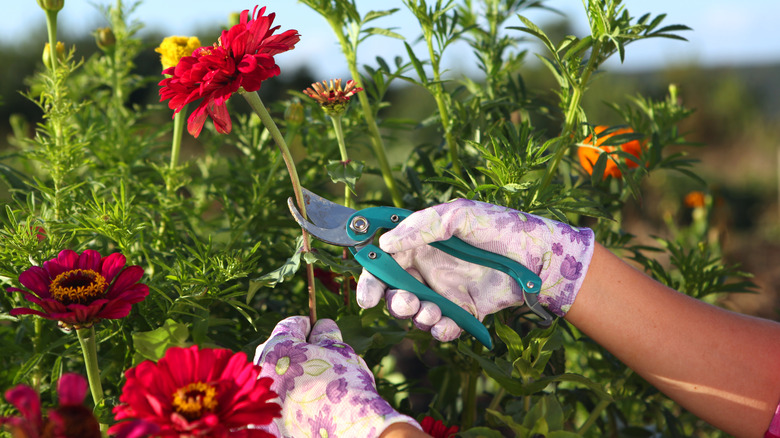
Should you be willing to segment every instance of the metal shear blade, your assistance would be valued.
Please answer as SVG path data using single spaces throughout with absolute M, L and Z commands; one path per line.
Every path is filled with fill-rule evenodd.
M 338 246 L 347 247 L 351 247 L 359 245 L 365 242 L 352 239 L 347 233 L 344 225 L 350 216 L 357 211 L 328 201 L 312 193 L 304 188 L 304 201 L 308 207 L 307 212 L 315 223 L 310 222 L 299 212 L 292 198 L 288 198 L 288 206 L 292 215 L 298 224 L 305 230 L 321 241 Z

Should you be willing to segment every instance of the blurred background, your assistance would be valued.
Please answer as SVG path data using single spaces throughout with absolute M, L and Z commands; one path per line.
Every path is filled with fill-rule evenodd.
M 617 124 L 616 115 L 604 102 L 623 102 L 637 94 L 661 99 L 671 83 L 676 85 L 684 105 L 697 111 L 681 127 L 693 145 L 683 150 L 699 162 L 694 169 L 707 184 L 672 174 L 655 175 L 646 181 L 645 197 L 625 214 L 632 219 L 630 231 L 645 239 L 668 232 L 669 219 L 684 223 L 691 214 L 683 199 L 692 191 L 701 191 L 713 197 L 716 208 L 714 219 L 728 263 L 741 263 L 743 270 L 754 274 L 759 293 L 724 298 L 725 305 L 739 311 L 777 319 L 780 293 L 780 175 L 780 39 L 773 30 L 780 15 L 780 3 L 773 0 L 687 2 L 678 0 L 625 0 L 624 4 L 633 16 L 667 13 L 664 24 L 685 24 L 693 30 L 680 33 L 689 40 L 652 39 L 628 46 L 624 63 L 612 58 L 586 97 L 585 104 L 591 124 Z M 41 116 L 37 107 L 18 92 L 26 89 L 25 80 L 41 63 L 41 51 L 46 38 L 44 13 L 33 0 L 7 0 L 0 15 L 0 133 L 0 157 L 10 151 L 6 139 L 15 127 L 14 117 L 34 121 Z M 263 85 L 263 100 L 288 99 L 287 90 L 301 90 L 314 82 L 348 75 L 336 40 L 326 21 L 303 4 L 290 0 L 268 0 L 265 5 L 276 14 L 276 22 L 282 30 L 297 29 L 303 37 L 295 50 L 276 57 L 283 74 Z M 160 72 L 160 63 L 154 48 L 168 35 L 197 35 L 204 45 L 212 44 L 231 13 L 255 7 L 245 1 L 196 2 L 180 0 L 148 1 L 137 3 L 128 2 L 130 17 L 143 26 L 138 32 L 147 48 L 135 62 L 138 74 L 151 78 Z M 100 10 L 105 1 L 66 0 L 59 22 L 59 38 L 69 46 L 75 44 L 77 57 L 88 58 L 96 49 L 93 32 L 108 23 Z M 548 9 L 534 9 L 523 13 L 551 35 L 588 35 L 583 2 L 575 0 L 550 0 L 542 3 Z M 357 0 L 362 13 L 372 8 L 400 8 L 397 13 L 371 23 L 402 35 L 418 50 L 416 24 L 399 0 L 380 2 Z M 378 55 L 389 61 L 398 56 L 406 59 L 403 41 L 379 36 L 369 38 L 359 51 L 359 63 L 373 65 Z M 453 81 L 464 74 L 478 79 L 481 73 L 467 51 L 455 46 L 445 51 L 444 62 Z M 388 115 L 420 110 L 419 95 L 399 81 L 388 98 L 393 102 Z M 521 73 L 527 85 L 543 92 L 550 89 L 549 77 L 529 53 L 526 70 Z M 158 100 L 155 80 L 132 97 L 136 103 L 153 104 Z M 523 49 L 539 54 L 540 47 L 530 39 Z M 0 195 L 4 198 L 7 187 L 0 181 Z

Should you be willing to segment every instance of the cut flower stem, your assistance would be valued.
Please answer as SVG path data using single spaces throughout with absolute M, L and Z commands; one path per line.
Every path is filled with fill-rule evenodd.
M 97 357 L 97 349 L 96 334 L 93 325 L 92 327 L 79 329 L 76 330 L 83 354 L 90 391 L 96 408 L 101 404 L 104 398 Z M 107 425 L 101 423 L 100 427 L 104 433 L 107 429 Z
M 239 93 L 243 96 L 250 106 L 260 118 L 264 125 L 269 131 L 271 135 L 278 147 L 282 155 L 290 176 L 298 208 L 303 216 L 307 217 L 302 188 L 292 155 L 282 134 L 257 93 L 240 90 Z M 316 310 L 316 297 L 315 280 L 313 268 L 312 264 L 306 263 L 307 278 L 309 297 L 309 303 L 310 319 L 312 324 L 317 321 Z M 306 254 L 311 251 L 311 245 L 308 232 L 302 229 L 303 237 L 303 249 Z

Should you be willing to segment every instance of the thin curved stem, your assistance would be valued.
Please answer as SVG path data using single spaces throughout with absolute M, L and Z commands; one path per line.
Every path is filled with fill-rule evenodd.
M 241 94 L 259 117 L 279 148 L 291 179 L 292 184 L 297 206 L 303 216 L 307 217 L 302 188 L 294 161 L 284 137 L 260 98 L 256 92 L 241 92 Z M 317 321 L 316 310 L 316 297 L 315 280 L 313 266 L 307 263 L 306 266 L 309 297 L 309 303 L 310 319 L 312 324 Z M 311 247 L 309 233 L 302 229 L 303 237 L 303 252 L 311 252 Z

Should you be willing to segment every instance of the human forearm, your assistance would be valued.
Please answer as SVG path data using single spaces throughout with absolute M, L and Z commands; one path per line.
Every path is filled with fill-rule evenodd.
M 385 429 L 380 436 L 380 438 L 430 438 L 430 435 L 407 423 L 394 423 Z
M 780 345 L 780 324 L 727 311 L 691 298 L 667 288 L 626 264 L 601 246 L 597 246 L 585 281 L 566 319 L 671 398 L 701 418 L 734 436 L 761 437 L 769 423 L 780 396 Z

